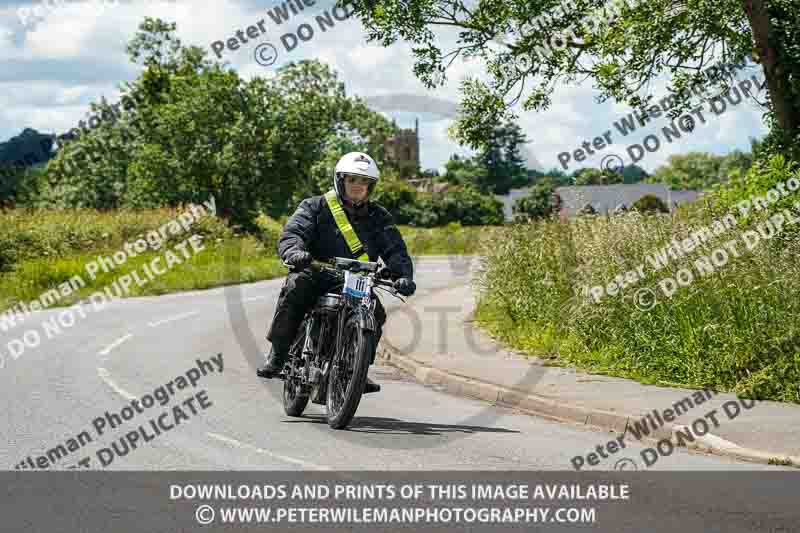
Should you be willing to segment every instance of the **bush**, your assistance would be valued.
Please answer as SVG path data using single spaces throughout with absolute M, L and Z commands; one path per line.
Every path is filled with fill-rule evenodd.
M 410 206 L 416 204 L 418 192 L 407 181 L 396 179 L 381 179 L 378 185 L 369 198 L 384 207 L 391 213 L 398 213 Z M 402 224 L 407 222 L 397 220 Z
M 669 210 L 666 204 L 659 198 L 657 196 L 648 194 L 643 196 L 635 202 L 633 204 L 631 208 L 641 213 L 668 213 Z
M 256 236 L 262 243 L 265 249 L 275 253 L 277 253 L 277 247 L 280 236 L 282 233 L 284 224 L 262 213 L 256 218 L 255 223 L 258 229 L 258 232 Z
M 549 216 L 553 213 L 553 205 L 552 196 L 554 192 L 554 187 L 550 181 L 539 183 L 533 187 L 529 195 L 518 200 L 513 206 L 514 217 L 516 222 L 524 222 Z
M 453 222 L 457 222 L 465 226 L 482 225 L 499 225 L 504 223 L 504 216 L 501 203 L 492 196 L 480 194 L 473 186 L 456 186 L 443 193 L 417 193 L 417 199 L 415 203 L 401 206 L 395 214 L 395 218 L 398 223 L 424 227 L 442 226 Z

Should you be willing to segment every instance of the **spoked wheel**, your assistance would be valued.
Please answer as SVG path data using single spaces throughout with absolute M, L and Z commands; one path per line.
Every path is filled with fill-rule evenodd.
M 288 379 L 284 382 L 283 395 L 283 399 L 284 409 L 287 415 L 295 417 L 301 417 L 308 403 L 310 397 L 304 386 L 299 384 L 295 384 L 293 380 Z
M 349 319 L 344 329 L 344 340 L 342 353 L 337 355 L 331 367 L 327 389 L 327 419 L 330 427 L 334 429 L 343 429 L 350 423 L 358 407 L 366 382 L 367 374 L 374 343 L 374 332 L 360 329 L 357 316 Z
M 288 373 L 284 381 L 283 392 L 283 402 L 285 413 L 289 416 L 300 417 L 308 404 L 310 392 L 307 387 L 299 383 L 299 376 L 302 370 L 302 366 L 300 363 L 301 352 L 305 341 L 306 321 L 304 320 L 300 326 L 297 337 L 290 350 L 290 359 L 289 363 L 292 370 Z

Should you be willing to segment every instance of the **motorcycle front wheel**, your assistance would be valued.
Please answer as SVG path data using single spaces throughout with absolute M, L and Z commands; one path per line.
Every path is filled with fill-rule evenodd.
M 366 382 L 368 369 L 374 348 L 374 332 L 361 329 L 357 315 L 348 319 L 343 332 L 344 338 L 342 353 L 338 354 L 331 366 L 327 387 L 327 420 L 330 427 L 334 429 L 344 429 L 351 421 L 358 407 Z

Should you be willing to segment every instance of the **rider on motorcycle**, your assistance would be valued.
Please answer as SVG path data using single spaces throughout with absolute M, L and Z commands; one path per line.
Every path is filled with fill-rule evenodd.
M 312 271 L 309 267 L 312 260 L 328 260 L 336 256 L 376 262 L 380 256 L 389 269 L 399 278 L 393 284 L 400 294 L 411 296 L 417 288 L 413 280 L 413 265 L 404 241 L 386 208 L 368 200 L 379 179 L 379 170 L 374 160 L 366 153 L 352 152 L 341 157 L 334 170 L 333 189 L 326 194 L 304 199 L 288 221 L 278 242 L 278 254 L 284 262 L 296 268 L 287 276 L 279 297 L 274 317 L 266 338 L 273 344 L 266 364 L 257 370 L 258 377 L 273 378 L 279 374 L 288 358 L 288 351 L 305 314 L 316 302 L 319 297 L 329 291 L 336 283 L 336 279 L 324 272 Z M 377 325 L 376 342 L 380 339 L 386 315 L 380 300 L 376 298 L 375 317 Z M 368 378 L 364 393 L 377 392 L 381 387 Z M 343 216 L 335 217 L 341 210 Z

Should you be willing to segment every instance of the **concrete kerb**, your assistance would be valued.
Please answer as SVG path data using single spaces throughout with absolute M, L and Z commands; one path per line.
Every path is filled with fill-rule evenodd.
M 777 455 L 773 453 L 744 447 L 715 435 L 709 433 L 703 436 L 695 436 L 695 441 L 688 444 L 688 448 L 711 454 L 738 458 L 743 460 L 765 464 L 778 464 L 800 468 L 800 457 L 785 455 Z M 674 425 L 672 429 L 672 441 L 676 440 L 675 434 L 679 431 L 687 431 L 687 427 L 680 425 Z
M 637 439 L 627 431 L 628 426 L 640 421 L 643 415 L 634 415 L 571 404 L 557 399 L 540 396 L 504 387 L 447 371 L 422 363 L 407 355 L 401 353 L 384 337 L 379 342 L 377 358 L 412 375 L 422 385 L 436 385 L 452 394 L 486 401 L 501 407 L 514 408 L 525 413 L 556 421 L 575 423 L 603 431 L 624 435 L 625 440 L 632 443 L 645 442 L 654 443 L 662 439 L 669 439 L 677 444 L 676 433 L 686 429 L 684 425 L 667 423 L 655 430 L 647 437 Z M 800 468 L 800 457 L 784 456 L 769 452 L 747 448 L 709 433 L 684 446 L 688 449 L 763 464 L 780 464 Z

